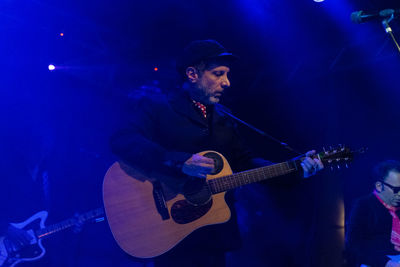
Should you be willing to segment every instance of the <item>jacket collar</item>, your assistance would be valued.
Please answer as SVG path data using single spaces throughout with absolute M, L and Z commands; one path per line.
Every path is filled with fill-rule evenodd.
M 204 126 L 208 126 L 207 124 L 207 120 L 204 119 L 200 113 L 196 111 L 193 105 L 193 103 L 188 93 L 187 93 L 181 89 L 180 88 L 180 92 L 172 93 L 168 95 L 168 101 L 172 108 L 178 113 L 185 116 L 194 121 L 203 125 Z

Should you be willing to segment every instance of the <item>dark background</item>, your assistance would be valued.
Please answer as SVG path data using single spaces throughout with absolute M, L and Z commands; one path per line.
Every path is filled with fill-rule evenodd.
M 231 70 L 231 87 L 226 93 L 222 102 L 239 117 L 282 140 L 301 152 L 343 143 L 353 149 L 368 147 L 367 153 L 355 159 L 348 169 L 330 172 L 328 167 L 320 174 L 299 184 L 291 184 L 283 179 L 265 187 L 253 186 L 239 190 L 237 206 L 244 242 L 243 249 L 228 255 L 229 266 L 341 266 L 344 237 L 344 221 L 354 199 L 371 191 L 370 171 L 374 164 L 385 159 L 399 159 L 398 146 L 400 124 L 399 97 L 400 54 L 378 20 L 360 25 L 352 24 L 350 13 L 357 10 L 377 11 L 386 8 L 400 8 L 395 0 L 327 0 L 321 3 L 305 0 L 159 1 L 95 1 L 3 0 L 0 4 L 0 104 L 1 220 L 3 224 L 23 221 L 37 211 L 45 209 L 50 213 L 47 224 L 55 223 L 72 216 L 102 206 L 102 179 L 107 169 L 115 159 L 108 149 L 108 137 L 128 120 L 126 106 L 130 99 L 159 90 L 166 91 L 176 87 L 175 58 L 186 44 L 195 39 L 215 39 L 241 58 Z M 43 242 L 49 253 L 37 263 L 48 266 L 135 266 L 117 247 L 105 223 L 88 223 L 81 233 L 63 232 Z M 243 127 L 242 132 L 251 147 L 265 158 L 278 162 L 296 156 Z M 396 20 L 391 23 L 394 34 L 400 38 L 400 23 Z M 53 63 L 57 68 L 51 73 L 47 67 Z

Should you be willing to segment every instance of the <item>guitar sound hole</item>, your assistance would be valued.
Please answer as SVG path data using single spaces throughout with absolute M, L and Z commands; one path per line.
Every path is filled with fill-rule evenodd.
M 183 188 L 184 195 L 187 201 L 193 205 L 198 206 L 204 205 L 205 204 L 209 201 L 210 201 L 212 195 L 209 187 L 205 179 L 193 178 L 192 179 L 188 179 Z
M 194 221 L 198 219 L 207 213 L 210 209 L 213 203 L 212 198 L 210 201 L 203 205 L 195 206 L 186 201 L 187 200 L 182 200 L 175 202 L 171 208 L 171 215 L 174 221 L 179 224 L 186 224 Z

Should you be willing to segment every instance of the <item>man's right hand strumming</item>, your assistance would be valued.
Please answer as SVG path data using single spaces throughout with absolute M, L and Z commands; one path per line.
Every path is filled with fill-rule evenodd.
M 202 156 L 198 154 L 193 154 L 192 157 L 187 160 L 184 164 L 182 168 L 183 173 L 184 173 L 190 176 L 201 178 L 206 178 L 206 175 L 212 173 L 215 167 L 213 159 Z

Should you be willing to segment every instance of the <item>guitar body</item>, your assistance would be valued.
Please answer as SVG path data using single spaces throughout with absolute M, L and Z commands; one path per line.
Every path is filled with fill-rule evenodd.
M 191 233 L 197 229 L 207 225 L 223 223 L 229 220 L 231 215 L 230 210 L 224 199 L 225 192 L 214 194 L 208 202 L 202 205 L 191 205 L 182 194 L 169 193 L 170 189 L 163 184 L 164 199 L 155 198 L 153 194 L 153 179 L 144 175 L 140 171 L 131 168 L 127 172 L 127 167 L 122 163 L 116 162 L 110 167 L 105 176 L 103 187 L 103 195 L 106 214 L 113 235 L 119 246 L 130 255 L 141 258 L 149 258 L 161 255 L 171 249 Z M 226 159 L 219 153 L 212 151 L 203 151 L 200 155 L 213 155 L 219 157 L 221 167 L 219 172 L 213 175 L 207 175 L 207 181 L 223 176 L 233 174 Z M 158 201 L 165 205 L 169 218 L 163 218 L 156 203 Z
M 44 223 L 47 218 L 48 214 L 46 211 L 40 211 L 29 218 L 25 221 L 20 223 L 10 223 L 16 228 L 25 230 L 28 234 L 32 236 L 32 242 L 28 245 L 21 247 L 15 246 L 10 244 L 5 237 L 0 237 L 0 266 L 8 267 L 8 266 L 12 267 L 21 262 L 26 261 L 31 261 L 36 260 L 44 256 L 45 250 L 41 243 L 40 239 L 36 238 L 34 231 L 45 227 Z

